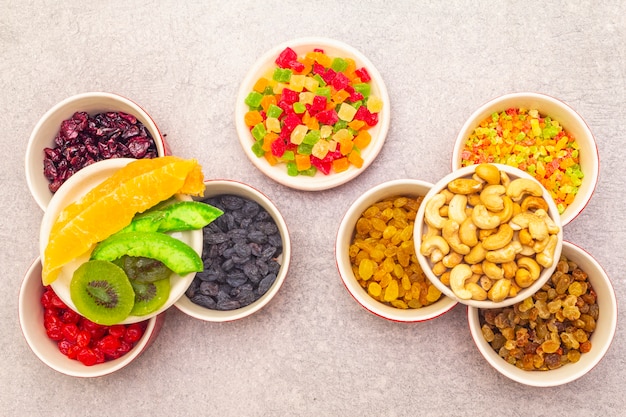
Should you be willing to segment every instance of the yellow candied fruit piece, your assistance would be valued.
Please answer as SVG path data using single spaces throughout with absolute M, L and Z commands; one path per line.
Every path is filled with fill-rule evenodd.
M 317 158 L 322 159 L 327 155 L 330 150 L 329 147 L 329 142 L 325 140 L 318 140 L 313 146 L 311 152 L 311 154 Z
M 316 91 L 319 86 L 319 81 L 316 79 L 312 77 L 306 77 L 304 83 L 304 89 L 308 91 L 308 92 L 312 92 Z
M 276 94 L 282 94 L 283 90 L 288 87 L 287 86 L 286 84 L 278 82 L 273 87 L 273 93 Z
M 267 131 L 278 133 L 281 131 L 281 127 L 279 119 L 277 118 L 272 117 L 268 117 L 266 120 L 266 127 Z
M 340 105 L 339 112 L 338 110 L 337 115 L 341 121 L 342 120 L 349 122 L 352 121 L 356 113 L 357 109 L 351 105 L 345 102 Z
M 331 137 L 333 130 L 332 126 L 328 125 L 324 125 L 320 127 L 320 137 L 325 139 Z
M 307 78 L 305 75 L 293 74 L 290 79 L 289 81 L 290 89 L 297 92 L 302 92 L 304 88 L 306 78 Z
M 373 113 L 378 113 L 382 110 L 383 106 L 383 102 L 381 98 L 377 96 L 373 95 L 370 95 L 367 102 L 367 110 Z
M 303 91 L 305 92 L 300 92 L 299 97 L 299 102 L 302 104 L 312 104 L 315 96 L 315 94 L 311 92 L 309 92 Z
M 376 267 L 376 266 L 375 262 L 370 259 L 363 259 L 359 264 L 359 277 L 364 280 L 367 280 L 371 278 L 373 274 Z
M 295 127 L 291 133 L 290 138 L 291 143 L 298 145 L 301 144 L 308 130 L 307 126 L 300 124 Z
M 369 295 L 376 298 L 380 296 L 382 292 L 382 289 L 379 283 L 375 282 L 372 282 L 368 284 L 367 289 Z

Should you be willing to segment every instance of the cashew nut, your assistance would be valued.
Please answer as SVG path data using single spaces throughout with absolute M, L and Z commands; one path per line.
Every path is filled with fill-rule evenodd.
M 479 285 L 486 291 L 489 291 L 493 284 L 493 281 L 485 275 L 482 275 L 479 281 Z
M 521 202 L 521 207 L 522 211 L 527 211 L 531 210 L 534 211 L 539 209 L 548 210 L 548 205 L 546 201 L 541 197 L 532 196 L 528 196 Z
M 442 274 L 439 279 L 441 283 L 447 286 L 450 286 L 450 270 L 448 270 Z
M 450 286 L 452 290 L 457 297 L 461 299 L 472 299 L 472 294 L 469 290 L 465 289 L 465 281 L 469 279 L 472 275 L 472 272 L 469 266 L 465 264 L 459 264 L 453 268 L 450 272 Z
M 448 207 L 448 217 L 452 220 L 456 222 L 460 225 L 467 217 L 466 211 L 467 203 L 467 195 L 457 194 L 450 200 Z
M 470 178 L 458 178 L 449 182 L 447 186 L 450 191 L 456 194 L 462 194 L 466 195 L 482 191 L 483 183 L 474 179 Z
M 492 286 L 488 292 L 488 298 L 494 302 L 500 302 L 504 300 L 509 294 L 511 287 L 511 280 L 507 279 L 501 279 L 494 282 Z
M 479 301 L 483 301 L 487 299 L 487 291 L 480 286 L 479 284 L 472 282 L 468 282 L 465 286 L 465 290 L 469 291 L 471 294 L 471 299 Z
M 471 265 L 476 264 L 482 262 L 485 258 L 487 252 L 484 248 L 480 242 L 478 244 L 471 248 L 470 252 L 466 255 L 465 255 L 464 259 L 466 263 Z
M 522 246 L 522 250 L 519 254 L 519 255 L 526 256 L 533 256 L 537 253 L 534 249 L 533 246 L 523 245 Z
M 500 225 L 500 218 L 496 215 L 490 213 L 484 205 L 480 204 L 475 206 L 472 215 L 472 220 L 476 226 L 482 229 L 494 229 Z
M 522 269 L 528 271 L 530 279 L 534 281 L 538 279 L 541 271 L 540 267 L 536 260 L 530 257 L 522 257 L 517 260 L 518 272 Z M 524 287 L 521 284 L 519 285 Z
M 472 207 L 473 207 L 479 204 L 481 204 L 480 197 L 479 193 L 473 193 L 468 195 L 467 194 L 468 202 Z
M 511 181 L 507 188 L 507 195 L 514 201 L 520 201 L 522 197 L 528 194 L 534 196 L 538 197 L 543 195 L 543 190 L 540 184 L 534 180 L 526 178 L 518 178 Z
M 502 185 L 496 184 L 498 185 L 488 185 L 484 187 L 480 194 L 480 199 L 483 205 L 489 210 L 495 212 L 499 211 L 504 209 L 504 203 L 502 198 L 506 192 L 506 188 Z
M 484 163 L 476 166 L 475 171 L 476 175 L 491 185 L 500 184 L 500 173 L 499 169 L 495 166 L 491 164 Z
M 555 234 L 549 236 L 549 242 L 542 252 L 537 254 L 536 259 L 537 263 L 546 268 L 550 267 L 554 261 L 554 256 L 558 240 L 558 236 Z
M 445 204 L 446 197 L 442 194 L 437 194 L 431 198 L 426 202 L 424 214 L 424 219 L 426 223 L 433 227 L 438 229 L 442 229 L 444 224 L 445 220 L 439 213 L 439 209 Z
M 500 263 L 509 262 L 514 260 L 516 255 L 522 250 L 522 245 L 517 241 L 512 241 L 504 247 L 500 249 L 492 251 L 487 251 L 485 257 L 488 261 L 496 263 Z
M 522 228 L 524 229 L 519 230 L 518 236 L 519 240 L 522 245 L 532 246 L 534 244 L 534 240 L 531 235 L 528 229 L 526 228 Z
M 443 260 L 441 260 L 434 264 L 432 268 L 432 272 L 437 276 L 439 276 L 441 275 L 448 270 L 448 267 L 444 265 Z
M 452 251 L 443 257 L 442 261 L 443 265 L 447 268 L 452 268 L 457 265 L 461 263 L 463 260 L 463 255 L 455 251 Z
M 462 243 L 470 247 L 475 246 L 478 242 L 477 232 L 477 228 L 470 217 L 468 217 L 459 225 L 459 237 Z
M 488 250 L 495 250 L 500 249 L 507 245 L 512 240 L 514 233 L 513 229 L 506 223 L 500 225 L 497 232 L 485 238 L 482 243 L 484 248 Z
M 498 280 L 504 278 L 504 273 L 503 269 L 496 264 L 485 259 L 482 263 L 482 268 L 485 275 L 489 278 L 493 280 Z
M 548 215 L 547 211 L 546 211 L 542 209 L 537 209 L 534 214 L 544 220 L 545 223 L 548 228 L 548 232 L 551 234 L 555 234 L 559 233 L 560 229 L 556 224 L 552 218 Z
M 426 224 L 426 232 L 422 235 L 422 239 L 425 240 L 432 236 L 440 236 L 441 234 L 441 230 L 432 226 L 428 224 Z
M 503 196 L 502 200 L 504 208 L 500 211 L 493 213 L 500 218 L 500 223 L 505 223 L 510 220 L 514 213 L 514 204 L 511 199 L 507 196 Z
M 535 242 L 532 247 L 532 248 L 535 253 L 539 253 L 543 251 L 548 245 L 550 241 L 549 236 L 544 239 L 540 241 L 535 241 Z
M 542 220 L 538 216 L 531 212 L 521 212 L 521 213 L 514 215 L 512 219 L 510 220 L 509 224 L 513 230 L 520 230 L 526 228 L 528 228 L 531 221 Z
M 511 181 L 508 175 L 505 171 L 500 171 L 500 183 L 506 187 L 508 187 Z
M 510 262 L 506 262 L 501 264 L 504 274 L 504 278 L 511 279 L 515 277 L 516 272 L 518 268 L 516 262 L 512 261 Z
M 440 191 L 440 194 L 443 194 L 446 198 L 445 204 L 449 204 L 451 200 L 451 199 L 456 195 L 447 189 L 444 189 Z
M 536 220 L 531 220 L 528 226 L 528 230 L 531 236 L 535 240 L 542 240 L 548 237 L 549 233 L 548 228 L 545 222 L 541 218 Z
M 430 257 L 431 261 L 434 264 L 440 261 L 445 255 L 449 253 L 450 249 L 448 244 L 445 239 L 441 236 L 432 236 L 427 239 L 423 240 L 420 246 L 420 251 L 422 255 Z
M 473 273 L 476 274 L 483 275 L 482 264 L 480 263 L 476 264 L 469 265 Z
M 442 230 L 442 235 L 452 250 L 462 255 L 467 255 L 470 251 L 470 247 L 461 242 L 459 235 L 459 224 L 450 219 L 445 221 Z

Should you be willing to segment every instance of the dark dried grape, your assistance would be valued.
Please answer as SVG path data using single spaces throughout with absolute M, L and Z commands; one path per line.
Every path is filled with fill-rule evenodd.
M 203 229 L 204 245 L 202 257 L 206 270 L 197 274 L 194 281 L 207 281 L 203 288 L 198 284 L 194 286 L 195 296 L 209 294 L 209 289 L 215 305 L 212 309 L 225 310 L 236 309 L 250 304 L 266 293 L 274 282 L 280 269 L 280 264 L 274 259 L 282 253 L 282 241 L 276 225 L 269 213 L 255 202 L 242 197 L 230 195 L 222 195 L 203 199 L 206 203 L 223 210 L 224 214 Z M 193 298 L 188 296 L 193 303 Z
M 43 172 L 45 177 L 49 180 L 49 190 L 54 193 L 73 174 L 86 166 L 98 161 L 106 159 L 126 157 L 138 159 L 158 157 L 155 140 L 142 123 L 137 120 L 135 116 L 120 112 L 109 112 L 96 114 L 92 117 L 85 112 L 75 112 L 71 118 L 61 122 L 59 132 L 54 139 L 55 148 L 44 148 Z

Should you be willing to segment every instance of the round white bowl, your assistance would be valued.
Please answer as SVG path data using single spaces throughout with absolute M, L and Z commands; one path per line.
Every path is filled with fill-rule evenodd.
M 28 142 L 25 158 L 25 168 L 27 183 L 33 197 L 40 207 L 45 210 L 53 194 L 48 188 L 49 182 L 43 173 L 44 148 L 55 148 L 54 140 L 59 131 L 62 122 L 72 117 L 75 112 L 80 111 L 93 115 L 104 112 L 122 112 L 134 115 L 148 130 L 155 142 L 158 155 L 163 156 L 170 153 L 167 145 L 156 124 L 147 112 L 135 102 L 116 94 L 101 92 L 89 92 L 75 95 L 65 99 L 54 106 L 45 113 L 34 127 Z
M 232 310 L 222 310 L 210 309 L 194 303 L 184 293 L 174 305 L 182 312 L 192 317 L 209 322 L 223 322 L 232 321 L 244 318 L 257 312 L 267 305 L 276 295 L 282 286 L 287 276 L 291 258 L 291 241 L 287 225 L 282 215 L 274 203 L 263 193 L 251 186 L 234 180 L 206 180 L 204 198 L 222 195 L 235 195 L 256 202 L 271 216 L 279 230 L 282 241 L 282 253 L 277 259 L 281 266 L 274 282 L 265 294 L 251 304 Z M 195 200 L 202 200 L 196 196 Z
M 70 359 L 60 352 L 56 342 L 48 338 L 44 324 L 44 309 L 40 301 L 44 289 L 41 279 L 42 265 L 38 257 L 29 268 L 23 279 L 19 294 L 18 310 L 21 329 L 26 341 L 33 352 L 40 360 L 54 370 L 67 375 L 77 377 L 97 377 L 110 374 L 128 365 L 150 346 L 157 336 L 165 318 L 165 313 L 148 319 L 144 335 L 128 353 L 117 359 L 87 367 L 77 360 Z
M 40 230 L 40 257 L 45 262 L 44 252 L 48 242 L 51 228 L 59 213 L 69 204 L 79 199 L 90 190 L 110 176 L 118 170 L 134 160 L 130 158 L 116 158 L 97 162 L 84 168 L 72 176 L 60 187 L 51 200 L 44 214 Z M 127 324 L 142 321 L 160 314 L 173 305 L 184 292 L 192 281 L 196 273 L 191 273 L 184 276 L 173 274 L 170 279 L 171 286 L 169 298 L 163 306 L 156 311 L 145 316 L 128 316 L 121 324 Z M 58 278 L 50 285 L 55 292 L 67 306 L 76 311 L 76 307 L 71 299 L 69 287 L 74 271 L 83 263 L 89 260 L 88 254 L 74 260 L 63 267 Z M 189 245 L 201 256 L 202 250 L 202 230 L 193 230 L 182 232 L 176 232 L 171 235 Z M 178 195 L 177 198 L 184 200 L 192 200 L 189 196 Z
M 557 369 L 545 371 L 525 371 L 507 362 L 497 354 L 485 339 L 482 333 L 479 317 L 479 309 L 468 306 L 468 321 L 471 334 L 480 352 L 491 366 L 499 372 L 512 380 L 529 386 L 546 387 L 561 385 L 571 382 L 587 374 L 603 359 L 611 344 L 617 327 L 617 301 L 611 281 L 604 270 L 592 256 L 580 247 L 566 241 L 563 245 L 562 254 L 569 260 L 577 264 L 582 270 L 588 274 L 588 280 L 596 293 L 599 307 L 599 317 L 596 324 L 597 326 L 590 338 L 592 349 L 588 352 L 582 354 L 578 362 L 566 364 Z
M 433 185 L 420 180 L 400 179 L 382 183 L 368 190 L 352 203 L 342 219 L 337 234 L 335 246 L 335 257 L 338 270 L 344 285 L 353 298 L 364 308 L 373 314 L 391 321 L 402 322 L 419 322 L 429 320 L 442 315 L 452 309 L 458 303 L 444 294 L 436 303 L 416 309 L 401 309 L 381 303 L 370 296 L 365 289 L 361 287 L 354 275 L 349 255 L 349 248 L 355 233 L 356 223 L 364 211 L 373 204 L 389 197 L 400 196 L 416 197 L 426 195 Z
M 538 279 L 529 287 L 521 289 L 515 297 L 510 297 L 500 302 L 496 303 L 488 299 L 483 301 L 461 299 L 457 297 L 450 287 L 442 283 L 432 270 L 432 264 L 429 258 L 421 254 L 420 249 L 426 226 L 424 219 L 425 203 L 431 198 L 447 187 L 448 183 L 457 178 L 470 178 L 474 173 L 476 166 L 468 166 L 457 170 L 445 176 L 435 184 L 424 198 L 424 202 L 418 211 L 414 231 L 414 241 L 418 260 L 429 280 L 447 296 L 463 304 L 479 308 L 493 308 L 502 307 L 514 304 L 533 294 L 549 279 L 556 267 L 557 262 L 560 256 L 563 239 L 563 230 L 556 206 L 545 188 L 543 188 L 543 197 L 548 204 L 548 215 L 560 229 L 557 235 L 558 241 L 554 255 L 555 262 L 548 268 L 543 268 Z M 500 164 L 493 164 L 501 171 L 505 171 L 511 180 L 522 177 L 530 179 L 536 182 L 530 175 L 516 168 Z
M 593 134 L 581 116 L 567 104 L 551 96 L 535 93 L 513 93 L 498 97 L 486 103 L 477 109 L 468 119 L 462 127 L 455 142 L 452 157 L 452 170 L 461 168 L 461 156 L 466 140 L 480 123 L 494 112 L 501 112 L 509 108 L 516 108 L 537 109 L 541 115 L 549 116 L 560 123 L 566 131 L 573 135 L 580 148 L 580 164 L 584 177 L 574 200 L 560 216 L 562 225 L 566 225 L 579 215 L 586 206 L 591 198 L 597 184 L 599 172 L 599 156 L 597 146 Z
M 390 102 L 386 86 L 380 74 L 368 58 L 351 46 L 335 40 L 317 37 L 311 37 L 292 40 L 276 46 L 260 57 L 249 71 L 241 84 L 238 94 L 235 111 L 235 122 L 240 142 L 246 155 L 259 170 L 275 181 L 291 188 L 308 191 L 316 191 L 328 189 L 341 185 L 360 175 L 374 160 L 382 148 L 389 128 L 390 120 Z M 331 173 L 327 176 L 320 172 L 312 177 L 300 175 L 293 177 L 288 175 L 285 164 L 270 165 L 266 159 L 257 157 L 251 149 L 254 141 L 249 129 L 244 122 L 244 115 L 249 109 L 244 100 L 252 90 L 255 83 L 260 77 L 276 66 L 274 61 L 287 46 L 293 49 L 299 56 L 318 48 L 323 49 L 327 55 L 335 57 L 349 57 L 354 59 L 358 67 L 365 67 L 372 78 L 370 82 L 372 94 L 380 97 L 384 104 L 379 116 L 378 124 L 368 130 L 372 137 L 371 143 L 362 151 L 361 156 L 364 161 L 361 169 L 351 165 L 348 170 L 338 173 Z

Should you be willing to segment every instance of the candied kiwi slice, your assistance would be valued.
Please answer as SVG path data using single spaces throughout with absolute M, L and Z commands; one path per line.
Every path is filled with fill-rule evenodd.
M 102 260 L 90 260 L 77 268 L 73 275 L 70 285 L 70 296 L 79 313 L 95 323 L 103 325 L 112 325 L 120 323 L 128 317 L 134 305 L 135 295 L 133 288 L 123 269 L 111 262 Z
M 130 282 L 135 293 L 134 305 L 130 313 L 131 315 L 140 316 L 144 316 L 158 310 L 160 308 L 165 304 L 169 297 L 170 291 L 170 280 L 169 278 L 151 282 L 140 282 L 132 279 Z
M 131 281 L 145 282 L 153 282 L 169 278 L 173 273 L 173 271 L 160 261 L 152 258 L 137 256 L 131 256 L 125 255 L 114 262 L 124 269 L 125 273 Z

